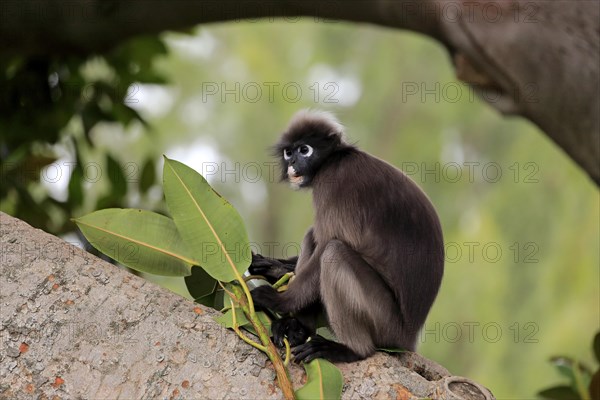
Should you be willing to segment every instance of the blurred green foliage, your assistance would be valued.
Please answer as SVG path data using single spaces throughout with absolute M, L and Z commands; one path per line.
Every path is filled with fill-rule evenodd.
M 545 389 L 539 392 L 538 396 L 545 399 L 560 400 L 595 400 L 600 398 L 600 368 L 596 367 L 595 372 L 589 366 L 567 356 L 558 356 L 550 358 L 550 361 L 562 378 L 562 383 Z M 600 331 L 595 336 L 591 346 L 596 362 L 600 362 Z
M 101 123 L 111 123 L 125 128 L 134 123 L 146 123 L 130 105 L 137 101 L 134 97 L 140 82 L 163 84 L 164 80 L 150 64 L 157 56 L 166 54 L 167 48 L 157 36 L 133 39 L 104 55 L 38 57 L 6 56 L 0 59 L 0 133 L 1 179 L 3 184 L 0 189 L 1 209 L 35 226 L 56 234 L 63 234 L 75 230 L 69 216 L 80 213 L 81 208 L 91 209 L 124 206 L 129 188 L 125 168 L 108 152 L 98 152 L 94 155 L 87 154 L 94 151 L 95 145 L 92 130 Z M 147 159 L 139 184 L 140 191 L 145 193 L 154 181 L 154 160 Z M 61 182 L 66 185 L 65 194 L 52 196 L 43 188 Z M 106 190 L 92 190 L 97 197 L 86 196 L 89 184 L 100 182 L 106 185 Z
M 107 154 L 120 166 L 127 182 L 123 205 L 164 211 L 161 192 L 153 183 L 163 153 L 198 170 L 240 211 L 257 251 L 273 257 L 293 256 L 312 219 L 310 192 L 294 192 L 279 183 L 268 151 L 292 114 L 301 108 L 312 107 L 334 111 L 347 128 L 349 138 L 367 151 L 405 170 L 429 194 L 441 217 L 447 248 L 446 270 L 442 288 L 426 324 L 419 351 L 459 375 L 467 376 L 490 388 L 498 398 L 532 398 L 542 388 L 555 384 L 558 376 L 547 360 L 558 353 L 592 364 L 587 339 L 599 329 L 600 266 L 598 189 L 560 149 L 526 119 L 502 117 L 455 79 L 449 57 L 437 43 L 414 34 L 387 29 L 306 19 L 301 21 L 240 21 L 201 27 L 189 34 L 162 34 L 170 54 L 144 49 L 131 42 L 119 53 L 126 59 L 160 54 L 131 69 L 142 75 L 122 78 L 128 88 L 140 89 L 120 95 L 145 121 L 97 116 L 96 125 L 84 124 L 79 105 L 66 117 L 50 111 L 57 104 L 46 102 L 49 112 L 38 106 L 22 116 L 19 107 L 1 116 L 2 132 L 8 123 L 24 122 L 14 139 L 27 144 L 34 135 L 58 146 L 31 146 L 48 152 L 50 161 L 62 153 L 85 166 L 96 161 L 103 169 L 110 168 Z M 113 192 L 124 194 L 121 178 L 93 180 L 82 171 L 70 181 L 66 207 L 42 203 L 52 185 L 40 185 L 33 176 L 23 187 L 48 215 L 51 223 L 36 225 L 59 234 L 69 229 L 57 229 L 68 216 L 78 216 L 99 208 L 99 200 Z M 35 210 L 17 197 L 19 190 L 9 181 L 1 208 L 30 221 Z M 109 55 L 76 63 L 73 69 L 99 74 L 113 63 Z M 52 136 L 44 119 L 67 121 L 60 136 Z M 160 279 L 160 283 L 187 295 L 182 279 Z M 18 153 L 19 146 L 7 147 L 10 143 L 3 133 L 2 161 Z M 167 85 L 140 83 L 154 81 L 145 74 L 165 76 Z M 118 76 L 129 68 L 124 60 L 112 72 Z M 88 106 L 106 113 L 104 100 Z M 3 80 L 11 81 L 9 62 Z

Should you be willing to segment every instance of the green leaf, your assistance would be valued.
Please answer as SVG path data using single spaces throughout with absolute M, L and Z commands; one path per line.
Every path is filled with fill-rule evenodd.
M 163 187 L 167 204 L 179 232 L 191 251 L 194 258 L 200 261 L 204 269 L 214 278 L 223 282 L 230 282 L 234 280 L 241 280 L 241 275 L 249 266 L 251 259 L 251 254 L 246 231 L 242 220 L 239 214 L 226 200 L 213 190 L 206 180 L 197 172 L 183 164 L 165 157 L 165 162 L 163 170 Z
M 84 216 L 74 220 L 88 241 L 101 252 L 129 267 L 136 270 L 164 276 L 185 276 L 191 274 L 191 266 L 200 264 L 191 257 L 172 220 L 162 215 L 148 211 L 129 209 L 105 209 Z
M 561 375 L 567 377 L 572 381 L 574 380 L 573 375 L 573 371 L 572 371 L 574 364 L 574 360 L 570 358 L 561 356 L 553 357 L 550 360 L 551 363 Z
M 214 317 L 215 321 L 219 323 L 224 327 L 230 329 L 234 327 L 233 320 L 233 311 L 230 309 L 224 313 L 220 316 Z M 236 307 L 236 319 L 239 327 L 243 327 L 249 323 L 243 312 L 240 308 Z
M 571 358 L 562 356 L 552 357 L 550 360 L 560 374 L 568 378 L 571 386 L 574 391 L 578 391 L 581 386 L 587 387 L 591 378 L 591 370 L 585 365 Z
M 218 282 L 214 279 L 200 267 L 196 267 L 191 269 L 191 275 L 187 276 L 184 278 L 187 289 L 196 302 L 214 308 L 215 297 L 218 287 Z
M 236 307 L 236 319 L 239 327 L 243 327 L 245 329 L 256 335 L 256 333 L 253 327 L 244 314 L 241 308 Z M 230 309 L 218 317 L 213 318 L 223 326 L 230 329 L 233 328 L 233 311 Z M 271 335 L 271 321 L 269 317 L 262 311 L 258 311 L 256 314 L 258 318 L 265 327 L 269 335 Z
M 223 290 L 217 287 L 215 291 L 206 295 L 195 299 L 195 302 L 220 311 L 223 307 L 223 300 L 222 302 L 223 294 Z
M 115 120 L 121 122 L 124 127 L 126 127 L 133 121 L 139 121 L 144 124 L 146 124 L 146 122 L 137 111 L 129 107 L 121 102 L 115 102 L 112 108 L 112 115 L 114 116 Z M 127 92 L 126 96 L 134 96 L 135 88 L 131 93 Z M 131 101 L 136 100 L 133 98 L 126 97 L 124 101 Z
M 149 158 L 144 165 L 142 169 L 141 176 L 139 183 L 139 188 L 142 193 L 146 193 L 154 184 L 156 180 L 156 173 L 154 160 L 151 158 Z
M 84 195 L 83 190 L 83 172 L 80 161 L 78 162 L 75 167 L 70 178 L 68 185 L 68 201 L 72 207 L 77 207 L 83 204 L 83 199 Z
M 106 161 L 108 177 L 112 185 L 111 190 L 115 198 L 120 198 L 126 195 L 127 191 L 127 182 L 123 170 L 119 164 L 114 158 L 107 154 Z
M 580 398 L 574 390 L 568 386 L 556 386 L 554 387 L 540 391 L 537 395 L 545 399 L 564 400 L 580 400 Z
M 304 365 L 307 375 L 307 382 L 303 387 L 296 391 L 297 400 L 320 399 L 340 399 L 343 385 L 343 377 L 341 371 L 333 364 L 323 359 L 316 359 Z
M 108 154 L 106 157 L 106 172 L 111 185 L 107 194 L 98 200 L 96 208 L 101 209 L 121 206 L 123 199 L 127 193 L 127 182 L 123 170 L 117 161 Z

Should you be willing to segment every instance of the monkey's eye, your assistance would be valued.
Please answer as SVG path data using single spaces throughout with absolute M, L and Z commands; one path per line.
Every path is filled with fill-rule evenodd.
M 292 151 L 289 149 L 284 149 L 283 152 L 283 156 L 286 161 L 290 159 L 292 155 Z
M 304 144 L 306 145 L 301 145 L 298 149 L 298 150 L 302 156 L 307 157 L 311 156 L 313 152 L 313 148 L 309 145 Z

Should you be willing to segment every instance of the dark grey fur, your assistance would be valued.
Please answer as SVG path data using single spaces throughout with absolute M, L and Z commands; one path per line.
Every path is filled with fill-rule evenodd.
M 378 348 L 402 348 L 415 351 L 418 334 L 439 290 L 443 273 L 444 251 L 441 226 L 434 208 L 428 198 L 414 182 L 399 170 L 345 142 L 339 123 L 326 114 L 303 112 L 296 116 L 276 147 L 280 157 L 285 149 L 295 157 L 283 162 L 282 177 L 286 180 L 288 164 L 293 163 L 295 172 L 304 177 L 301 187 L 312 187 L 315 216 L 314 227 L 307 233 L 295 270 L 296 276 L 286 292 L 278 293 L 266 286 L 253 290 L 253 297 L 257 305 L 282 313 L 290 313 L 312 329 L 313 310 L 323 305 L 329 325 L 340 343 L 314 338 L 306 343 L 294 343 L 296 359 L 307 361 L 320 357 L 335 361 L 351 361 L 367 357 Z M 311 145 L 315 152 L 307 158 L 295 152 L 303 144 Z M 288 324 L 273 330 L 276 340 L 281 343 Z

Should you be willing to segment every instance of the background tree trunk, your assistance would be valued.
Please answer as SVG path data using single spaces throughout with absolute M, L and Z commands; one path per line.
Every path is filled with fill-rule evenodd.
M 459 78 L 469 84 L 486 101 L 502 113 L 521 115 L 536 124 L 600 185 L 600 178 L 600 3 L 596 0 L 515 0 L 511 1 L 429 0 L 364 0 L 330 1 L 293 0 L 263 1 L 212 0 L 206 1 L 170 0 L 91 0 L 83 2 L 72 2 L 61 0 L 0 0 L 0 53 L 39 54 L 101 52 L 132 36 L 185 28 L 202 23 L 248 18 L 308 16 L 374 24 L 419 32 L 437 40 L 449 50 Z
M 240 340 L 236 334 L 222 327 L 211 318 L 220 313 L 194 303 L 101 260 L 88 253 L 6 214 L 0 213 L 1 250 L 0 297 L 0 398 L 106 398 L 233 398 L 237 399 L 280 398 L 274 371 L 264 355 Z M 399 356 L 379 354 L 361 362 L 340 365 L 345 378 L 344 398 L 465 398 L 493 398 L 487 390 L 476 383 L 451 375 L 446 369 L 414 353 L 405 353 Z M 304 375 L 301 367 L 293 366 L 291 372 L 296 387 L 300 387 Z

